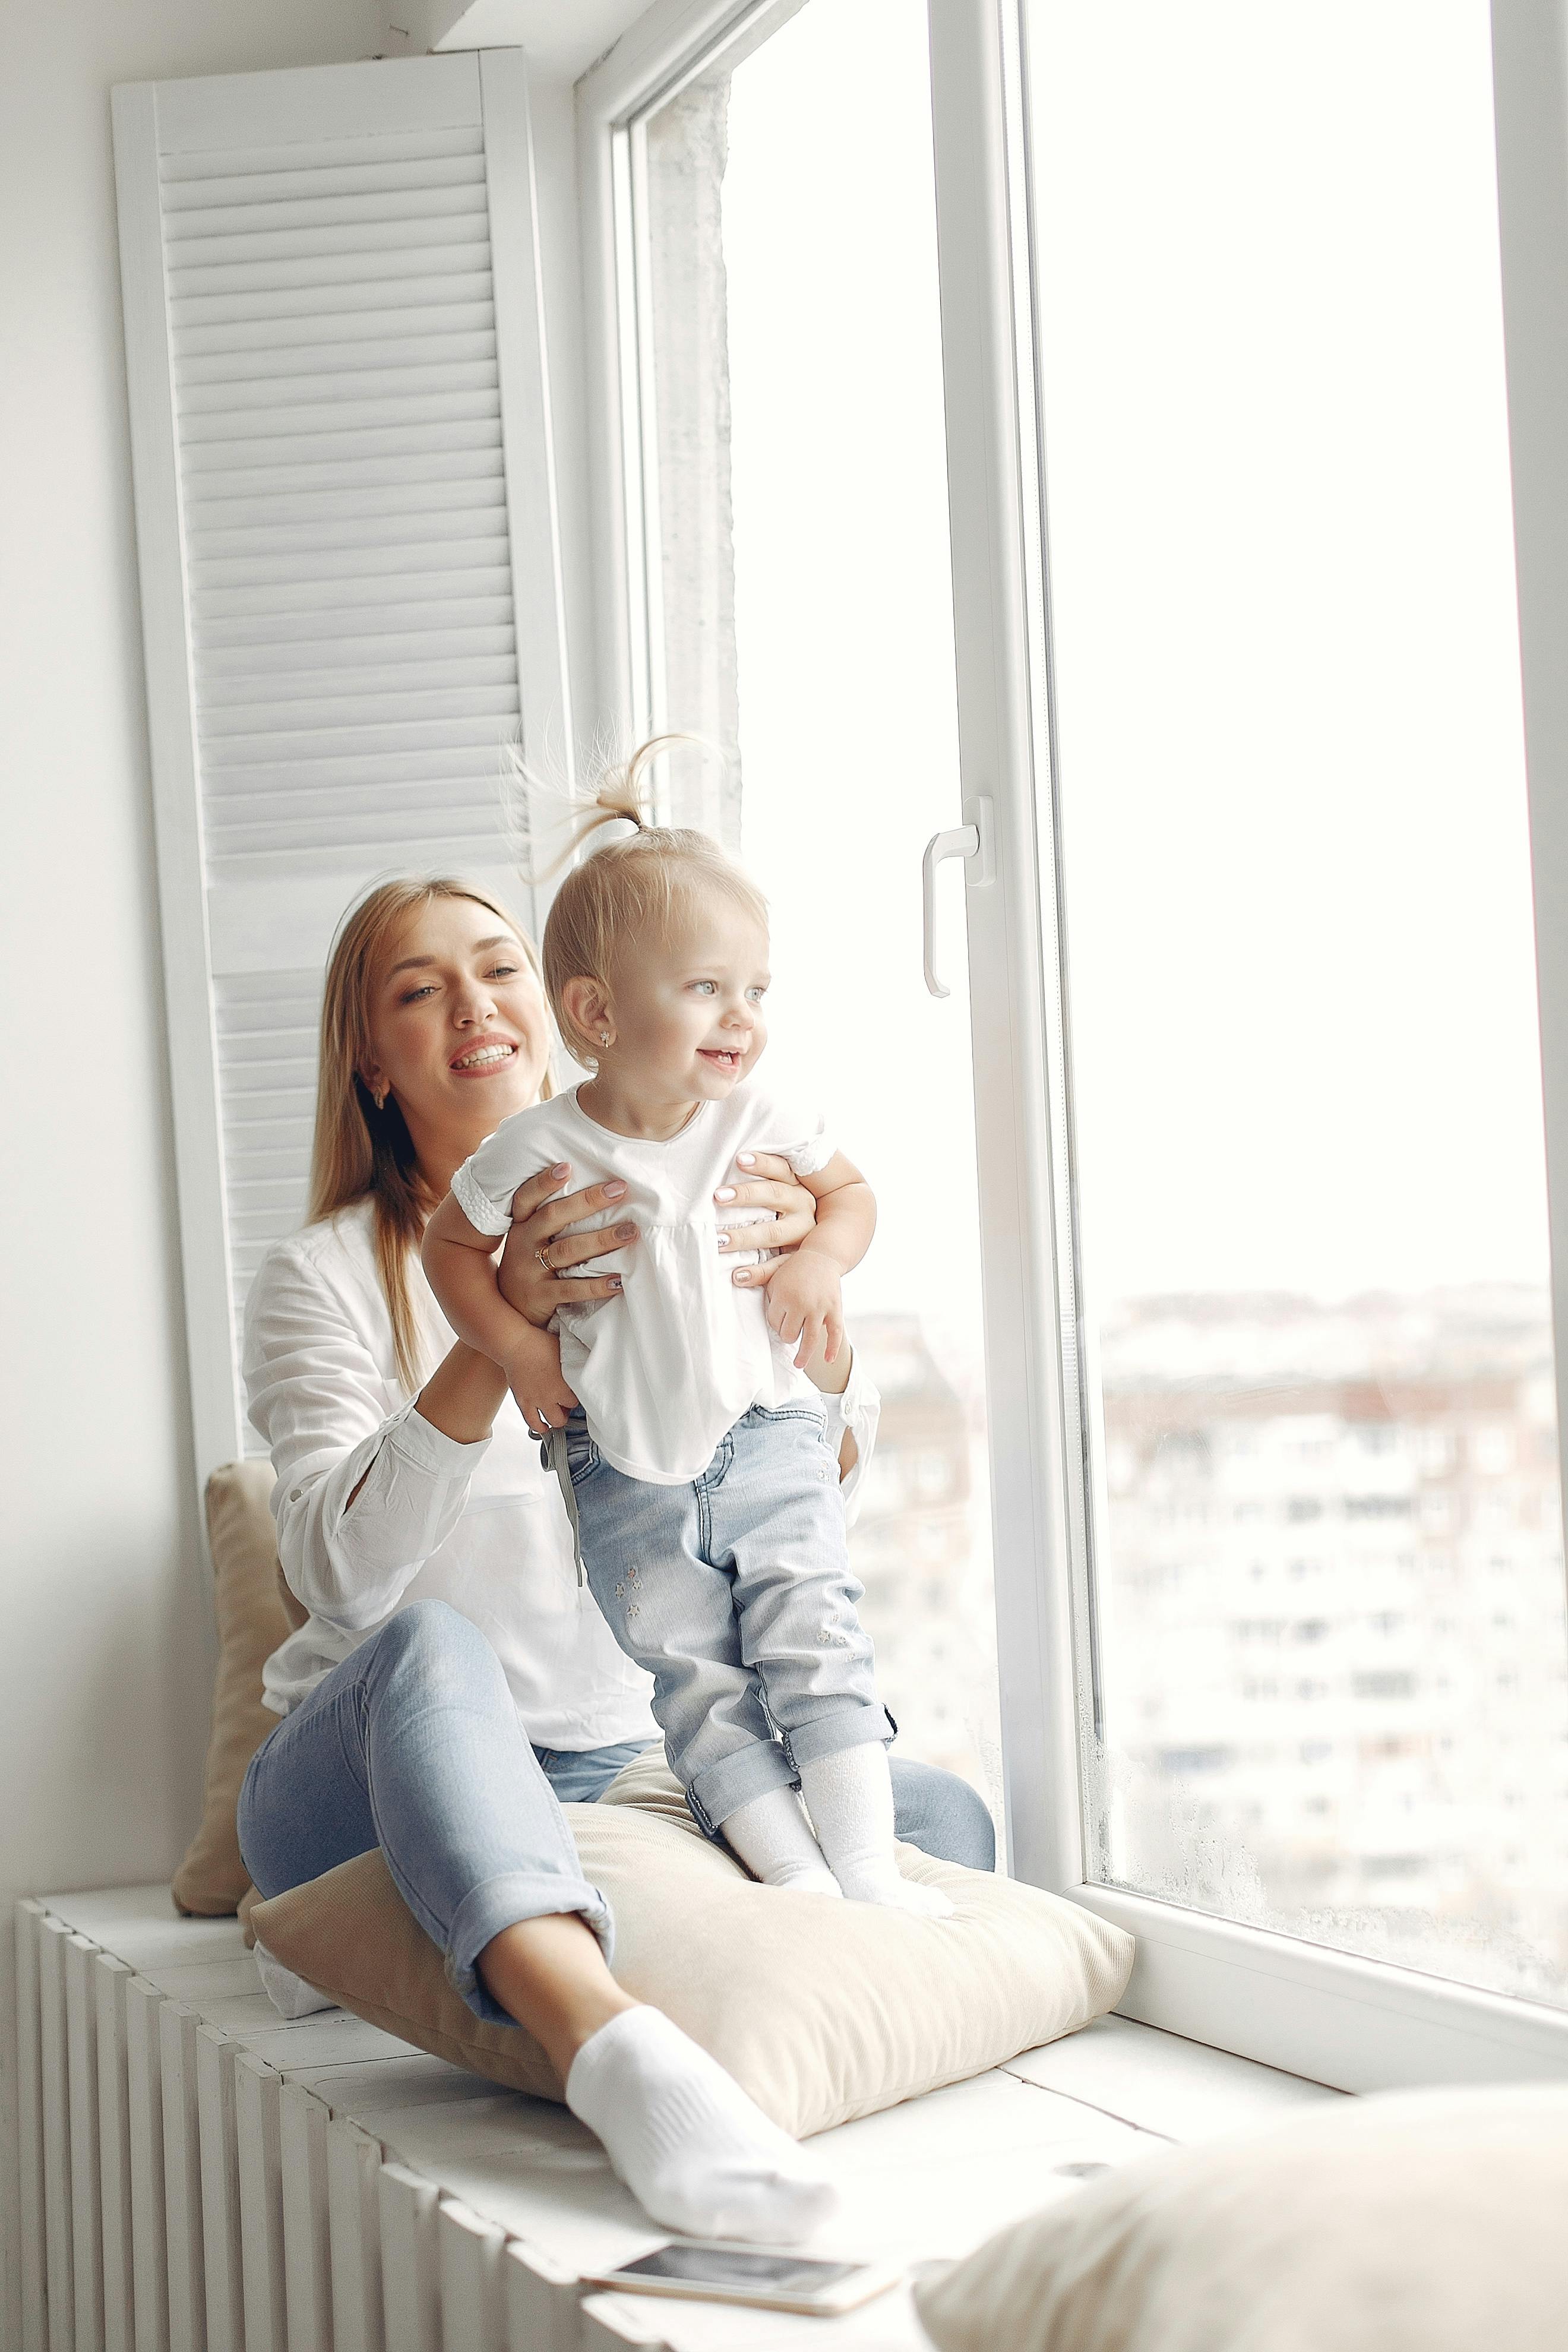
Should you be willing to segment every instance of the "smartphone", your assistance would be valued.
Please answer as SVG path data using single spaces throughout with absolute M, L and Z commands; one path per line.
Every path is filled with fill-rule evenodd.
M 807 2315 L 828 2315 L 852 2309 L 895 2285 L 900 2273 L 894 2267 L 847 2259 L 820 2259 L 795 2255 L 777 2249 L 707 2241 L 675 2240 L 613 2271 L 586 2278 L 584 2284 L 597 2289 L 732 2303 Z

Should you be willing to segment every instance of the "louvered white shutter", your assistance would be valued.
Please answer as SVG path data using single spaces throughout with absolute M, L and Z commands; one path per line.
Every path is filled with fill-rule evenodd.
M 115 131 L 138 528 L 198 1474 L 237 1454 L 245 1441 L 235 1353 L 244 1292 L 264 1247 L 303 1216 L 321 972 L 335 920 L 364 884 L 392 870 L 458 867 L 532 908 L 510 868 L 499 788 L 501 741 L 520 733 L 530 758 L 563 761 L 570 737 L 524 64 L 520 51 L 133 86 L 115 92 Z

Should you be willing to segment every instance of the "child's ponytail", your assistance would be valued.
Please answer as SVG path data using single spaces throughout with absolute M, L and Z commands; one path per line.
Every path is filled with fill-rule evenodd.
M 547 882 L 577 861 L 584 845 L 608 825 L 626 823 L 641 835 L 657 831 L 652 822 L 651 774 L 658 760 L 672 748 L 687 744 L 710 751 L 700 737 L 672 731 L 645 740 L 626 760 L 603 766 L 591 798 L 552 793 L 530 773 L 514 746 L 509 753 L 517 803 L 531 815 L 541 797 L 565 801 L 564 843 L 558 856 L 545 867 L 529 870 L 525 878 L 536 883 Z M 514 829 L 525 838 L 531 826 L 519 821 Z
M 601 775 L 595 793 L 574 830 L 572 849 L 578 849 L 595 832 L 611 822 L 628 822 L 639 832 L 649 830 L 645 814 L 650 802 L 647 783 L 656 761 L 668 749 L 697 740 L 680 733 L 668 733 L 645 740 L 626 761 L 606 767 Z

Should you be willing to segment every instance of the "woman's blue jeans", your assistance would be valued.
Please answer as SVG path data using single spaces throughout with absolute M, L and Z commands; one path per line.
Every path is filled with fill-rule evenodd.
M 595 1801 L 644 1743 L 577 1752 L 533 1748 L 525 1737 L 500 1661 L 479 1628 L 445 1602 L 426 1600 L 407 1605 L 330 1674 L 265 1741 L 249 1764 L 237 1819 L 242 1854 L 258 1890 L 271 1898 L 379 1845 L 401 1895 L 446 1958 L 448 1978 L 473 2011 L 489 2021 L 510 2022 L 475 1974 L 479 1954 L 506 1927 L 534 1916 L 577 1912 L 594 1930 L 609 1958 L 613 1937 L 608 1906 L 584 1874 L 561 1803 Z M 898 1836 L 935 1856 L 986 1871 L 994 1866 L 994 1828 L 983 1799 L 956 1775 L 892 1757 Z

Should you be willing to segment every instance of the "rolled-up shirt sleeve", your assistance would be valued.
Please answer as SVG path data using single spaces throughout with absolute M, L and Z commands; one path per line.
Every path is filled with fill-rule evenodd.
M 395 1610 L 407 1584 L 450 1534 L 468 1501 L 470 1476 L 489 1442 L 458 1443 L 423 1420 L 413 1399 L 388 1415 L 385 1381 L 343 1301 L 302 1249 L 285 1244 L 268 1254 L 253 1284 L 246 1318 L 245 1370 L 251 1421 L 267 1444 L 278 1478 L 272 1498 L 281 1566 L 288 1584 L 302 1606 L 327 1622 L 355 1633 L 379 1624 Z
M 880 1413 L 880 1393 L 857 1357 L 853 1360 L 849 1381 L 840 1395 L 823 1394 L 822 1401 L 826 1412 L 826 1435 L 832 1451 L 837 1455 L 846 1433 L 854 1437 L 857 1450 L 856 1463 L 841 1480 L 841 1491 L 849 1525 L 856 1520 L 867 1467 L 875 1446 Z
M 511 1223 L 511 1201 L 517 1188 L 540 1168 L 539 1152 L 531 1150 L 526 1141 L 528 1113 L 508 1119 L 453 1173 L 451 1195 L 476 1230 L 494 1239 L 506 1235 Z

